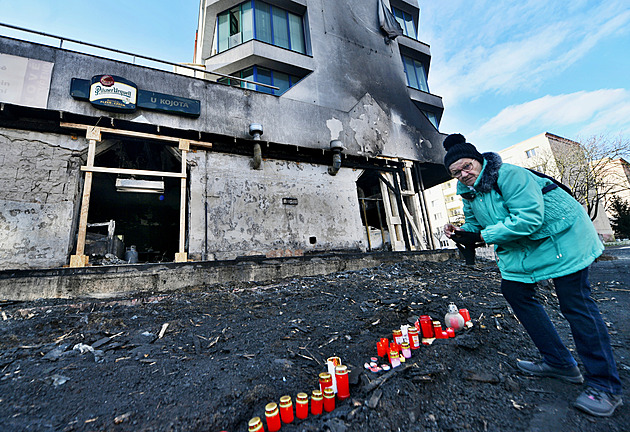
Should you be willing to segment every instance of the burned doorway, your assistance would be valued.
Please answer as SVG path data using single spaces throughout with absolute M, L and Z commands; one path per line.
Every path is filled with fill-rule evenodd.
M 142 175 L 155 172 L 181 173 L 181 155 L 176 147 L 157 141 L 131 137 L 117 138 L 102 141 L 96 148 L 94 166 L 113 169 L 121 172 L 94 172 L 91 189 L 91 195 L 87 221 L 85 252 L 93 263 L 112 264 L 126 262 L 158 262 L 173 261 L 178 250 L 178 240 L 180 232 L 181 185 L 180 178 L 168 176 Z M 134 174 L 127 174 L 124 170 L 134 170 Z M 105 226 L 109 233 L 105 239 Z
M 365 170 L 356 182 L 362 222 L 365 229 L 365 237 L 367 240 L 368 250 L 387 250 L 391 249 L 391 245 L 388 227 L 386 221 L 386 216 L 381 189 L 379 176 L 379 172 L 375 170 Z
M 419 195 L 412 175 L 413 163 L 409 161 L 401 161 L 398 167 L 386 171 L 372 170 L 366 170 L 357 182 L 359 201 L 362 213 L 361 217 L 366 230 L 368 249 L 372 250 L 385 248 L 394 251 L 417 250 L 427 249 L 426 220 L 423 214 Z M 377 235 L 381 237 L 380 242 Z

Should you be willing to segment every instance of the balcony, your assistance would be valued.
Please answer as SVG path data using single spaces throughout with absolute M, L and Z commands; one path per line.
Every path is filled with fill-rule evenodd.
M 271 69 L 277 70 L 294 75 L 303 76 L 313 71 L 315 66 L 313 58 L 309 56 L 292 51 L 256 40 L 251 40 L 207 59 L 205 63 L 208 71 L 213 71 L 225 74 L 229 74 L 256 65 Z

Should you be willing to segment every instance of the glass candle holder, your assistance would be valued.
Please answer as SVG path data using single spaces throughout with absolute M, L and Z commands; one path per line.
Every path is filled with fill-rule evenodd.
M 280 415 L 283 423 L 289 423 L 293 422 L 294 418 L 294 414 L 292 401 L 290 395 L 280 397 Z
M 311 414 L 314 415 L 318 415 L 322 414 L 323 408 L 323 394 L 321 390 L 314 390 L 312 391 L 311 402 Z
M 335 372 L 337 384 L 337 397 L 341 400 L 348 398 L 350 395 L 349 387 L 348 370 L 346 365 L 340 365 L 335 367 Z
M 251 419 L 250 419 L 248 423 L 248 432 L 264 432 L 264 430 L 262 422 L 260 418 L 261 417 L 255 417 Z
M 330 412 L 334 410 L 335 408 L 335 394 L 332 388 L 330 387 L 326 387 L 323 394 L 324 400 L 323 407 L 326 412 Z
M 332 388 L 332 375 L 327 372 L 323 372 L 319 374 L 319 378 L 320 390 L 323 392 L 325 388 L 330 387 Z
M 302 419 L 307 418 L 308 414 L 308 394 L 301 392 L 296 395 L 296 406 L 295 413 L 297 418 Z
M 265 408 L 265 414 L 268 432 L 276 432 L 280 430 L 281 426 L 281 421 L 278 406 L 277 404 L 272 402 L 267 404 Z
M 420 346 L 420 341 L 419 334 L 418 330 L 414 327 L 410 328 L 409 328 L 408 332 L 409 338 L 409 342 L 410 348 L 414 350 L 419 348 Z

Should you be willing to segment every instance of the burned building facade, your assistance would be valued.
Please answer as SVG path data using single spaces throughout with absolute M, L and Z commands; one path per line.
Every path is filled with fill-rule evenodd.
M 426 83 L 431 58 L 429 46 L 417 40 L 419 9 L 415 0 L 368 1 L 280 0 L 257 1 L 207 0 L 200 3 L 199 23 L 193 63 L 176 65 L 119 52 L 108 55 L 87 54 L 75 45 L 71 49 L 2 36 L 0 44 L 0 270 L 107 264 L 113 255 L 123 262 L 151 262 L 232 259 L 250 255 L 276 257 L 335 251 L 404 250 L 433 249 L 422 190 L 445 180 L 438 127 L 443 108 L 439 97 L 430 93 Z

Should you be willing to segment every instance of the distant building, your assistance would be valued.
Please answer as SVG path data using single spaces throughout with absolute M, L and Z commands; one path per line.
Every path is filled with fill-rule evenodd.
M 0 270 L 94 265 L 128 261 L 148 262 L 233 259 L 252 255 L 276 257 L 335 251 L 417 250 L 434 248 L 423 189 L 449 179 L 441 163 L 443 152 L 438 125 L 444 109 L 440 97 L 429 92 L 427 78 L 431 56 L 429 46 L 418 40 L 419 7 L 416 0 L 351 0 L 319 2 L 308 0 L 272 0 L 266 1 L 202 0 L 193 63 L 172 65 L 138 55 L 99 50 L 99 56 L 81 52 L 81 44 L 51 39 L 51 45 L 0 36 L 0 65 L 7 71 L 0 81 Z M 402 26 L 386 25 L 388 15 Z

